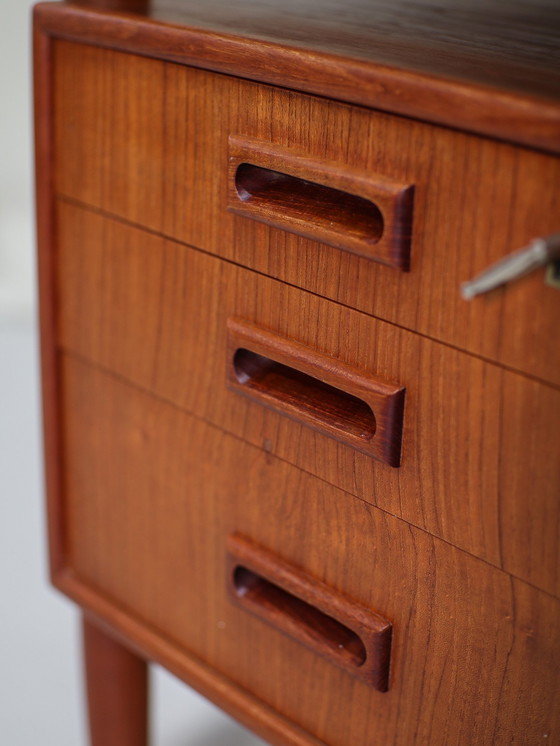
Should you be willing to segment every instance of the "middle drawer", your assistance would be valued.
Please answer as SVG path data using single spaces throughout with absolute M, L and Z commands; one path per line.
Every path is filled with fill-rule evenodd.
M 535 420 L 553 424 L 560 415 L 560 392 L 528 378 L 277 281 L 63 202 L 58 206 L 59 242 L 57 277 L 59 303 L 58 344 L 183 408 L 339 487 L 547 590 L 558 592 L 558 545 L 558 509 L 554 432 L 541 432 L 527 439 Z M 406 390 L 400 467 L 392 466 L 354 447 L 234 391 L 225 381 L 236 349 L 231 347 L 231 319 L 240 319 L 310 353 Z

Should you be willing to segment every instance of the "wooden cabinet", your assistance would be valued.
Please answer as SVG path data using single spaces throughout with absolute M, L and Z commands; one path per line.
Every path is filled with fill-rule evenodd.
M 321 43 L 289 26 L 301 11 L 288 7 L 276 28 L 270 5 L 247 2 L 236 10 L 240 26 L 217 1 L 206 6 L 152 4 L 92 10 L 77 4 L 42 4 L 35 10 L 38 209 L 43 375 L 52 582 L 83 608 L 93 746 L 141 746 L 145 741 L 145 660 L 161 663 L 272 743 L 306 746 L 465 745 L 558 743 L 559 682 L 560 352 L 555 337 L 560 291 L 544 281 L 545 268 L 468 302 L 460 296 L 460 283 L 537 236 L 558 231 L 560 187 L 560 106 L 545 80 L 535 91 L 518 70 L 555 72 L 547 59 L 513 61 L 487 46 L 486 60 L 502 68 L 484 83 L 473 53 L 433 35 L 433 46 L 450 54 L 431 62 L 418 7 L 416 40 L 384 47 L 372 21 L 394 28 L 380 3 L 354 12 L 352 49 L 331 35 L 338 22 L 334 7 L 323 18 Z M 303 29 L 319 28 L 312 3 Z M 379 46 L 364 54 L 365 31 Z

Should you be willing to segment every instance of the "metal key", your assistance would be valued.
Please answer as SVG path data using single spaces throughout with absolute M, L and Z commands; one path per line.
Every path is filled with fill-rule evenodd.
M 471 280 L 461 285 L 461 293 L 464 299 L 468 300 L 479 294 L 484 293 L 501 285 L 521 277 L 542 266 L 560 259 L 560 232 L 549 236 L 534 239 L 528 246 L 513 253 L 491 266 Z

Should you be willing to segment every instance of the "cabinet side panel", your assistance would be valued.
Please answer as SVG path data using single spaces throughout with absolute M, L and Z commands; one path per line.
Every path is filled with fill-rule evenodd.
M 43 419 L 43 445 L 49 540 L 50 569 L 53 579 L 65 563 L 65 545 L 62 489 L 61 448 L 59 426 L 59 386 L 56 344 L 56 314 L 55 261 L 56 242 L 54 206 L 53 115 L 53 43 L 51 38 L 42 31 L 35 16 L 33 34 L 35 131 L 36 209 L 41 368 Z

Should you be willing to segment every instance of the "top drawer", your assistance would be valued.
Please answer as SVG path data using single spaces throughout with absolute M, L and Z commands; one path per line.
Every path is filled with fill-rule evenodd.
M 544 270 L 468 303 L 460 298 L 459 284 L 536 236 L 558 231 L 555 209 L 560 197 L 560 159 L 468 134 L 208 72 L 93 47 L 58 41 L 55 45 L 55 186 L 57 193 L 112 213 L 135 223 L 353 307 L 556 384 L 560 384 L 560 352 L 553 325 L 560 311 L 560 292 L 544 284 Z M 273 171 L 321 183 L 321 173 L 327 172 L 325 186 L 374 200 L 382 212 L 382 229 L 368 249 L 351 238 L 356 226 L 349 216 L 356 205 L 349 204 L 341 218 L 327 203 L 320 221 L 306 221 L 306 206 L 282 217 L 251 214 L 240 199 L 240 215 L 227 208 L 235 204 L 234 174 L 244 158 L 263 171 Z M 407 234 L 411 227 L 409 272 Z M 254 151 L 242 150 L 246 142 Z

